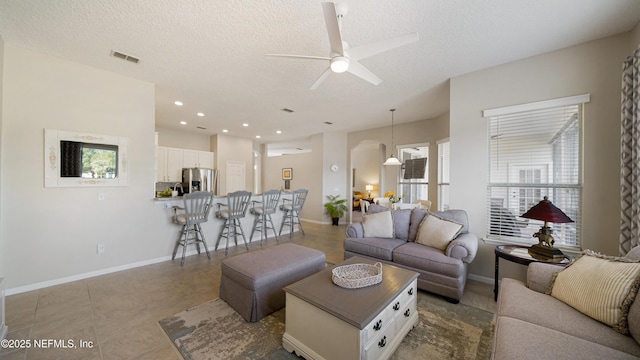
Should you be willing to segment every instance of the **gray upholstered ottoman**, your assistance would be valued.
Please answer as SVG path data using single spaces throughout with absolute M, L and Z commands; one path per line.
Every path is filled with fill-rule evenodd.
M 222 272 L 219 296 L 249 322 L 255 322 L 285 306 L 285 296 L 284 287 L 319 271 L 325 268 L 326 257 L 323 252 L 313 249 L 288 243 L 250 252 L 223 260 L 221 268 Z

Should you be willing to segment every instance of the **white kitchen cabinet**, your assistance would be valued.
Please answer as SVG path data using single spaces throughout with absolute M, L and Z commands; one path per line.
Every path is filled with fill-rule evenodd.
M 182 175 L 181 173 L 183 165 L 183 149 L 158 146 L 157 149 L 157 176 L 156 180 L 160 182 L 178 182 L 182 181 Z
M 182 163 L 185 168 L 195 167 L 204 168 L 213 168 L 213 153 L 211 152 L 192 150 L 188 150 L 184 149 L 183 152 L 183 158 Z

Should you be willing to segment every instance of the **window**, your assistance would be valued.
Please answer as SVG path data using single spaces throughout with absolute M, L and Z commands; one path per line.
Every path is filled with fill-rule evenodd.
M 489 238 L 512 242 L 523 241 L 532 242 L 532 236 L 544 224 L 540 221 L 518 217 L 546 196 L 559 208 L 567 214 L 574 222 L 565 224 L 549 224 L 552 228 L 556 247 L 580 248 L 582 169 L 582 119 L 583 103 L 589 101 L 589 95 L 579 96 L 485 111 L 484 116 L 488 118 L 489 146 L 489 178 L 487 198 L 488 214 L 487 233 Z
M 401 202 L 409 204 L 413 203 L 417 200 L 428 200 L 428 167 L 428 159 L 429 145 L 417 145 L 419 146 L 404 147 L 399 149 L 399 160 L 403 163 L 402 170 L 398 184 L 400 190 L 398 195 L 405 195 Z
M 448 139 L 438 142 L 438 211 L 444 211 L 449 209 L 449 194 L 450 172 L 450 141 Z

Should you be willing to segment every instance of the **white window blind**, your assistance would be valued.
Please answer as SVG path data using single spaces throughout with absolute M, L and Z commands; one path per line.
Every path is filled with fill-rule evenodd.
M 449 209 L 449 194 L 450 172 L 450 142 L 448 141 L 438 142 L 438 211 L 444 211 Z
M 533 242 L 538 240 L 532 236 L 544 224 L 540 221 L 521 218 L 522 214 L 547 196 L 552 203 L 566 213 L 575 222 L 564 224 L 549 224 L 552 228 L 556 246 L 575 248 L 580 248 L 582 169 L 582 103 L 564 105 L 545 108 L 544 103 L 533 103 L 539 105 L 519 112 L 522 108 L 512 107 L 508 109 L 518 112 L 494 111 L 497 115 L 489 116 L 489 178 L 487 206 L 488 210 L 487 237 L 512 242 L 524 241 Z M 556 100 L 548 103 L 555 105 Z M 583 102 L 584 98 L 577 97 Z

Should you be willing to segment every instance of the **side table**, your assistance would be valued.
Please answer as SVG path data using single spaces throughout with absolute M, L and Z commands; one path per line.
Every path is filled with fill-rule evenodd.
M 509 261 L 528 266 L 531 262 L 540 262 L 552 264 L 560 266 L 566 266 L 573 260 L 565 254 L 565 258 L 560 261 L 556 260 L 547 260 L 537 259 L 528 254 L 528 250 L 529 246 L 517 245 L 500 245 L 495 248 L 495 266 L 494 289 L 494 301 L 497 301 L 499 282 L 499 259 L 502 258 Z

